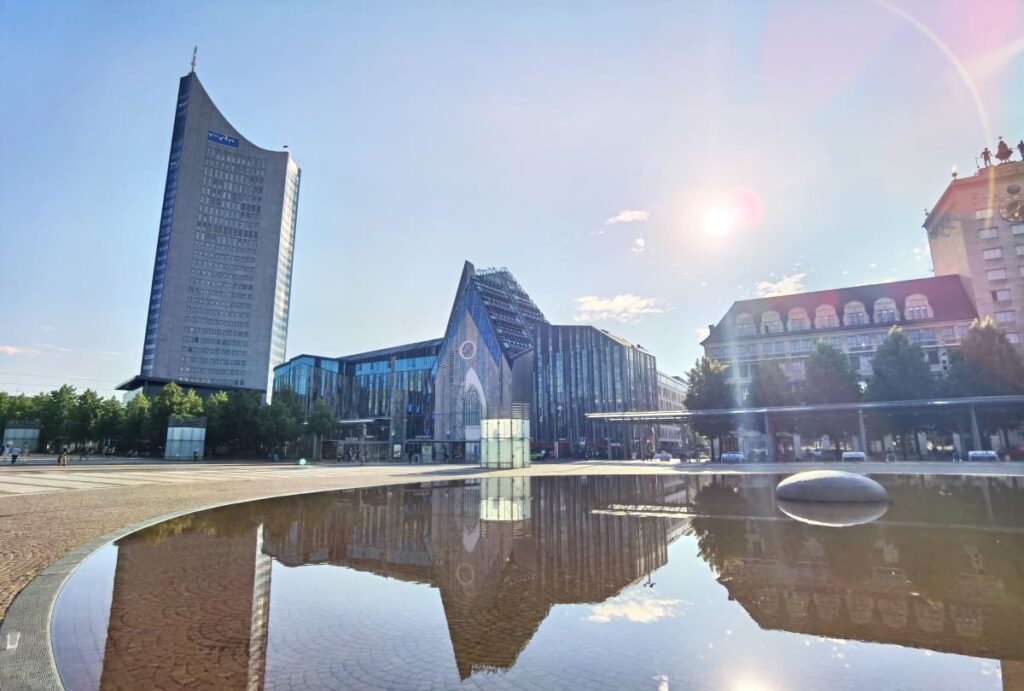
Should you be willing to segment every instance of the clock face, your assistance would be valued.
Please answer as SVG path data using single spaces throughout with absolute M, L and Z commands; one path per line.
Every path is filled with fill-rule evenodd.
M 1000 204 L 1000 215 L 1008 221 L 1016 223 L 1024 222 L 1024 196 L 1016 195 L 1007 198 Z
M 476 345 L 474 342 L 467 340 L 460 345 L 459 352 L 460 355 L 463 359 L 468 360 L 472 359 L 476 354 Z

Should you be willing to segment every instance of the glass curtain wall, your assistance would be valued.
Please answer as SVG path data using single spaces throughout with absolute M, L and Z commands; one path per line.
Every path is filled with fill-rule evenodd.
M 642 451 L 643 431 L 628 426 L 603 424 L 588 420 L 585 415 L 591 412 L 621 412 L 631 410 L 656 410 L 658 406 L 656 358 L 648 352 L 609 333 L 590 326 L 563 326 L 551 325 L 538 330 L 533 424 L 535 445 L 545 449 L 560 456 L 567 453 L 575 457 L 606 458 L 625 458 Z

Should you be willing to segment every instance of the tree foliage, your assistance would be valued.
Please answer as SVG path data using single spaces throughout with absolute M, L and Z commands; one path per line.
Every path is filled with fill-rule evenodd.
M 806 361 L 804 395 L 809 404 L 849 403 L 861 400 L 862 394 L 858 375 L 853 369 L 847 356 L 827 343 L 820 341 Z M 856 433 L 859 428 L 856 413 L 818 412 L 803 416 L 798 420 L 799 432 L 819 436 L 827 435 L 831 438 L 838 455 L 841 440 L 844 435 Z
M 827 343 L 819 341 L 806 362 L 806 379 L 804 394 L 808 403 L 815 404 L 842 403 L 861 401 L 861 390 L 858 375 L 853 369 L 847 356 Z
M 124 403 L 113 397 L 105 400 L 90 388 L 79 394 L 71 385 L 31 397 L 0 392 L 0 431 L 11 421 L 36 421 L 41 425 L 40 445 L 53 451 L 74 447 L 112 448 L 121 453 L 136 452 L 157 454 L 165 443 L 168 418 L 173 417 L 207 417 L 207 455 L 225 454 L 247 456 L 264 456 L 272 452 L 281 453 L 306 432 L 327 435 L 336 427 L 335 417 L 329 407 L 320 400 L 314 406 L 307 426 L 302 425 L 305 418 L 302 400 L 290 390 L 279 392 L 268 406 L 257 391 L 215 392 L 203 400 L 195 392 L 170 383 L 153 397 L 137 394 Z
M 873 375 L 868 384 L 865 397 L 871 401 L 886 401 L 928 399 L 936 394 L 936 381 L 926 361 L 924 352 L 920 346 L 911 342 L 900 328 L 894 327 L 878 347 L 872 362 Z
M 966 336 L 962 339 L 958 353 L 952 359 L 949 387 L 953 396 L 979 396 L 1012 395 L 1024 393 L 1024 366 L 1021 357 L 1002 331 L 996 327 L 989 318 L 972 324 Z
M 726 409 L 734 407 L 734 396 L 732 388 L 727 383 L 727 366 L 711 358 L 703 357 L 696 361 L 694 366 L 685 376 L 687 388 L 684 400 L 685 407 L 692 411 Z M 732 431 L 732 422 L 727 418 L 695 418 L 690 424 L 699 434 L 711 438 L 717 438 Z M 714 450 L 712 445 L 712 455 Z
M 751 383 L 748 393 L 747 405 L 751 407 L 770 407 L 792 405 L 795 401 L 791 385 L 788 378 L 776 361 L 769 360 L 761 363 L 753 368 Z
M 927 399 L 936 395 L 937 383 L 925 359 L 925 354 L 920 346 L 910 341 L 899 327 L 893 327 L 877 349 L 872 362 L 873 375 L 867 386 L 865 397 L 872 401 L 890 401 Z M 874 417 L 884 431 L 898 434 L 903 457 L 908 453 L 908 434 L 931 426 L 936 422 L 935 415 L 921 415 L 912 411 L 891 410 Z

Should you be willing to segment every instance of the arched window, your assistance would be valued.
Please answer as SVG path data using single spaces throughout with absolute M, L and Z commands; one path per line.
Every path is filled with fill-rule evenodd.
M 788 331 L 800 331 L 810 329 L 810 323 L 807 312 L 804 308 L 792 308 L 788 314 Z
M 831 305 L 821 305 L 816 308 L 815 315 L 815 328 L 821 329 L 837 327 L 839 324 L 835 308 Z
M 466 392 L 464 397 L 463 414 L 463 423 L 464 427 L 479 427 L 481 423 L 481 403 L 479 395 L 475 388 L 469 388 Z
M 927 297 L 920 294 L 914 294 L 907 297 L 905 302 L 904 313 L 905 319 L 912 320 L 926 319 L 931 318 L 933 314 Z
M 873 309 L 874 315 L 873 319 L 875 323 L 892 323 L 900 319 L 895 301 L 889 298 L 881 298 L 875 301 Z
M 744 313 L 737 315 L 735 322 L 735 331 L 737 336 L 749 336 L 756 335 L 756 328 L 753 316 L 748 313 Z
M 779 313 L 775 311 L 767 311 L 761 314 L 762 333 L 779 333 L 783 332 L 783 325 Z
M 868 317 L 863 303 L 858 301 L 852 301 L 844 304 L 843 315 L 843 324 L 846 326 L 868 324 Z

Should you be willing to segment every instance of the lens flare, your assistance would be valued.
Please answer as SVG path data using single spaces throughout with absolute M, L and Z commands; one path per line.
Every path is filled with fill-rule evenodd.
M 707 211 L 704 217 L 702 225 L 704 233 L 713 237 L 723 237 L 729 234 L 735 227 L 738 219 L 734 209 L 724 205 L 716 205 Z

